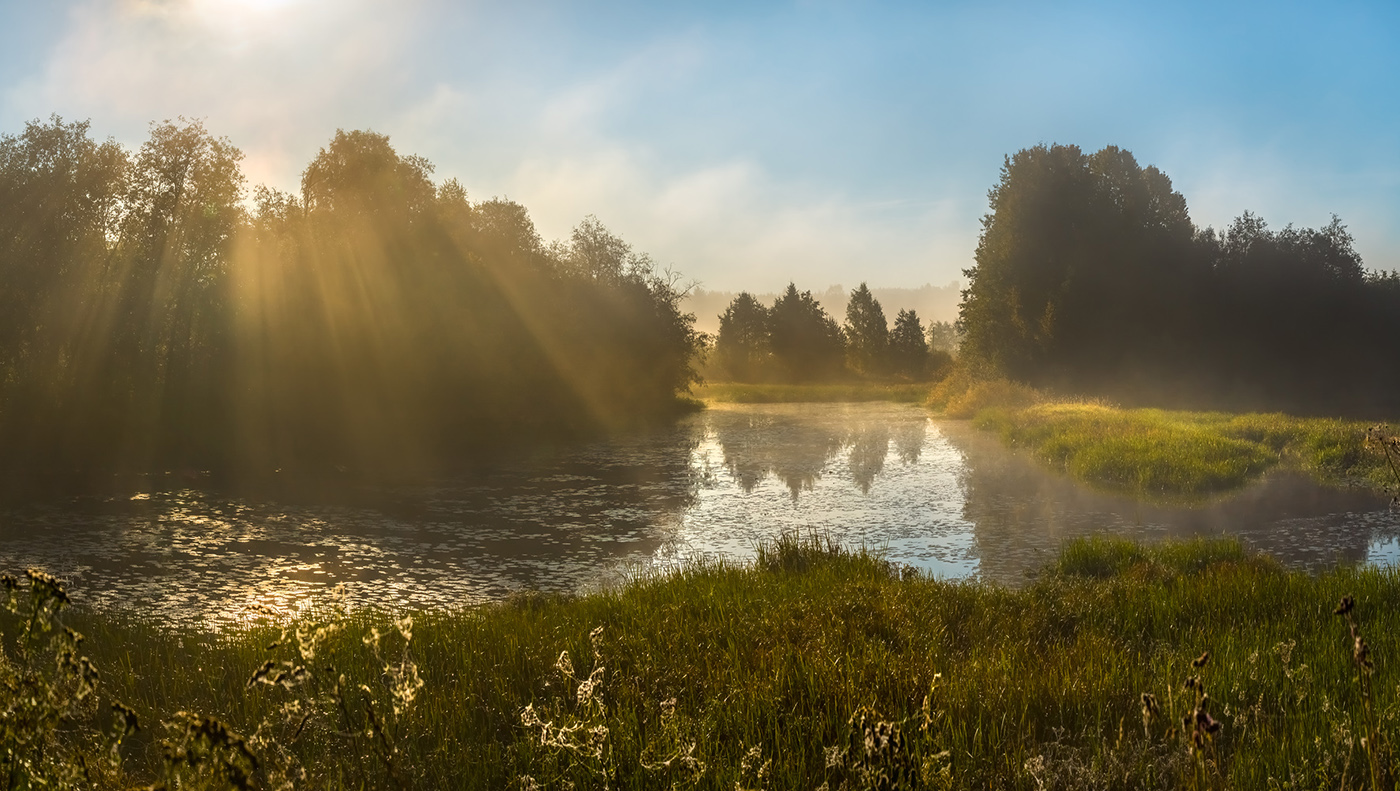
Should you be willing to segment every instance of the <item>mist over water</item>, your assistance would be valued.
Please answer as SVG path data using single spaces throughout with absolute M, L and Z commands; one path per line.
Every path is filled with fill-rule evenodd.
M 745 560 L 757 543 L 794 528 L 881 551 L 891 560 L 949 578 L 1021 585 L 1067 538 L 1104 532 L 1139 539 L 1229 534 L 1294 566 L 1318 571 L 1335 563 L 1400 561 L 1400 514 L 1376 493 L 1320 486 L 1299 473 L 1276 472 L 1244 490 L 1200 506 L 1161 506 L 1099 493 L 1052 474 L 965 423 L 934 420 L 916 406 L 876 404 L 720 405 L 666 427 L 543 455 L 505 459 L 470 477 L 383 489 L 363 489 L 331 503 L 309 497 L 259 497 L 154 485 L 115 497 L 74 499 L 10 509 L 0 519 L 8 572 L 36 565 L 68 578 L 78 600 L 102 608 L 132 609 L 165 622 L 215 628 L 254 617 L 265 608 L 291 613 L 343 583 L 351 605 L 404 608 L 468 606 L 526 591 L 577 591 L 703 558 Z

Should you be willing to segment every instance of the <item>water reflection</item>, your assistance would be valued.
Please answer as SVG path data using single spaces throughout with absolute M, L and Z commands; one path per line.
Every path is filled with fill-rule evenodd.
M 1318 486 L 1300 475 L 1277 473 L 1239 494 L 1196 509 L 1152 506 L 1090 491 L 1045 471 L 964 423 L 937 423 L 916 407 L 883 403 L 720 406 L 652 432 L 525 459 L 503 460 L 476 475 L 386 490 L 353 490 L 334 502 L 290 492 L 257 496 L 154 487 L 115 498 L 90 498 L 12 509 L 0 515 L 0 567 L 12 573 L 34 564 L 72 580 L 78 598 L 103 607 L 131 606 L 166 621 L 212 625 L 240 620 L 262 606 L 291 611 L 334 584 L 345 583 L 351 603 L 395 607 L 460 606 L 530 590 L 568 591 L 700 557 L 748 558 L 756 543 L 792 529 L 825 533 L 844 543 L 883 549 L 891 559 L 944 575 L 1019 584 L 1069 537 L 1104 532 L 1145 539 L 1229 533 L 1296 566 L 1315 569 L 1339 562 L 1397 562 L 1400 558 L 1400 517 L 1380 495 Z
M 794 502 L 803 491 L 812 491 L 827 464 L 843 447 L 845 426 L 834 422 L 805 420 L 801 414 L 788 411 L 724 410 L 723 418 L 706 422 L 723 452 L 723 464 L 745 493 L 750 493 L 771 474 L 785 482 Z
M 1366 490 L 1320 486 L 1305 474 L 1277 470 L 1245 489 L 1208 503 L 1190 507 L 1147 504 L 1081 487 L 1063 476 L 1048 474 L 1024 454 L 1006 452 L 995 437 L 971 428 L 966 422 L 940 425 L 941 434 L 964 454 L 965 518 L 974 525 L 982 578 L 1014 584 L 1043 563 L 1068 538 L 1106 533 L 1142 540 L 1232 535 L 1252 549 L 1267 552 L 1292 566 L 1317 571 L 1337 564 L 1382 560 L 1376 548 L 1400 533 L 1400 511 L 1390 508 L 1386 497 Z

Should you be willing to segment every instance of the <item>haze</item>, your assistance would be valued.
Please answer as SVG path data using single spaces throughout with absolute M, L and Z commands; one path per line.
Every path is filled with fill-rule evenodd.
M 581 218 L 592 213 L 636 247 L 711 289 L 777 291 L 792 279 L 811 289 L 866 281 L 889 288 L 947 284 L 969 266 L 990 188 L 1006 154 L 1042 142 L 1123 146 L 1171 175 L 1201 225 L 1223 226 L 1245 209 L 1263 215 L 1273 225 L 1322 226 L 1334 211 L 1347 223 L 1369 268 L 1392 269 L 1400 262 L 1400 237 L 1391 221 L 1400 203 L 1400 117 L 1389 80 L 1400 65 L 1396 7 L 1386 4 L 1166 4 L 1130 10 L 1105 4 L 955 3 L 924 4 L 748 3 L 680 9 L 643 4 L 381 2 L 367 0 L 74 0 L 48 3 L 5 3 L 0 15 L 0 128 L 14 133 L 35 118 L 93 119 L 93 134 L 139 146 L 151 122 L 185 115 L 243 149 L 249 182 L 296 190 L 301 170 L 340 127 L 387 133 L 398 151 L 427 157 L 441 178 L 458 177 L 474 201 L 504 195 L 528 207 L 545 238 L 563 238 Z

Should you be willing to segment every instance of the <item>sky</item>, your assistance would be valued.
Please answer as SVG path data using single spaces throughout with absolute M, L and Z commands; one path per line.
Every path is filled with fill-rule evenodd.
M 339 128 L 387 133 L 399 153 L 426 156 L 440 178 L 458 178 L 474 201 L 503 196 L 525 204 L 546 239 L 562 238 L 588 214 L 658 261 L 708 289 L 774 291 L 791 281 L 816 292 L 832 284 L 902 287 L 950 283 L 972 264 L 982 217 L 1005 156 L 1035 144 L 1118 145 L 1169 174 L 1200 226 L 1222 227 L 1248 209 L 1274 226 L 1324 226 L 1335 213 L 1348 225 L 1369 269 L 1400 267 L 1400 3 L 798 2 L 455 2 L 419 0 L 0 0 L 0 132 L 15 134 L 35 118 L 91 119 L 93 135 L 139 147 L 153 121 L 190 117 L 241 148 L 249 182 L 297 191 L 302 170 Z

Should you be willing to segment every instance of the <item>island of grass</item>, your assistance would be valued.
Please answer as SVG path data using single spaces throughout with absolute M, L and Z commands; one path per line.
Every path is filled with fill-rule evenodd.
M 1328 484 L 1366 487 L 1383 491 L 1399 482 L 1397 443 L 1372 423 L 1336 418 L 1304 418 L 1281 414 L 1198 412 L 1144 408 L 1126 409 L 1095 401 L 1061 400 L 1007 380 L 976 380 L 954 376 L 934 388 L 927 404 L 948 417 L 971 418 L 974 426 L 997 434 L 1009 447 L 1026 449 L 1045 465 L 1093 487 L 1154 500 L 1191 501 L 1243 486 L 1273 468 L 1281 466 L 1303 471 Z
M 47 580 L 11 585 L 17 615 L 4 620 L 2 753 L 13 787 L 127 787 L 157 781 L 190 788 L 822 788 L 1268 788 L 1283 780 L 1306 788 L 1392 787 L 1395 777 L 1394 726 L 1400 707 L 1394 659 L 1400 652 L 1400 576 L 1394 569 L 1342 569 L 1310 577 L 1218 540 L 1147 546 L 1108 540 L 1073 541 L 1039 577 L 1021 589 L 933 579 L 868 554 L 790 537 L 761 550 L 752 565 L 709 563 L 583 596 L 529 596 L 469 610 L 398 615 L 325 611 L 283 627 L 267 624 L 210 636 L 79 611 L 59 612 Z M 59 622 L 64 619 L 88 638 L 80 643 Z

